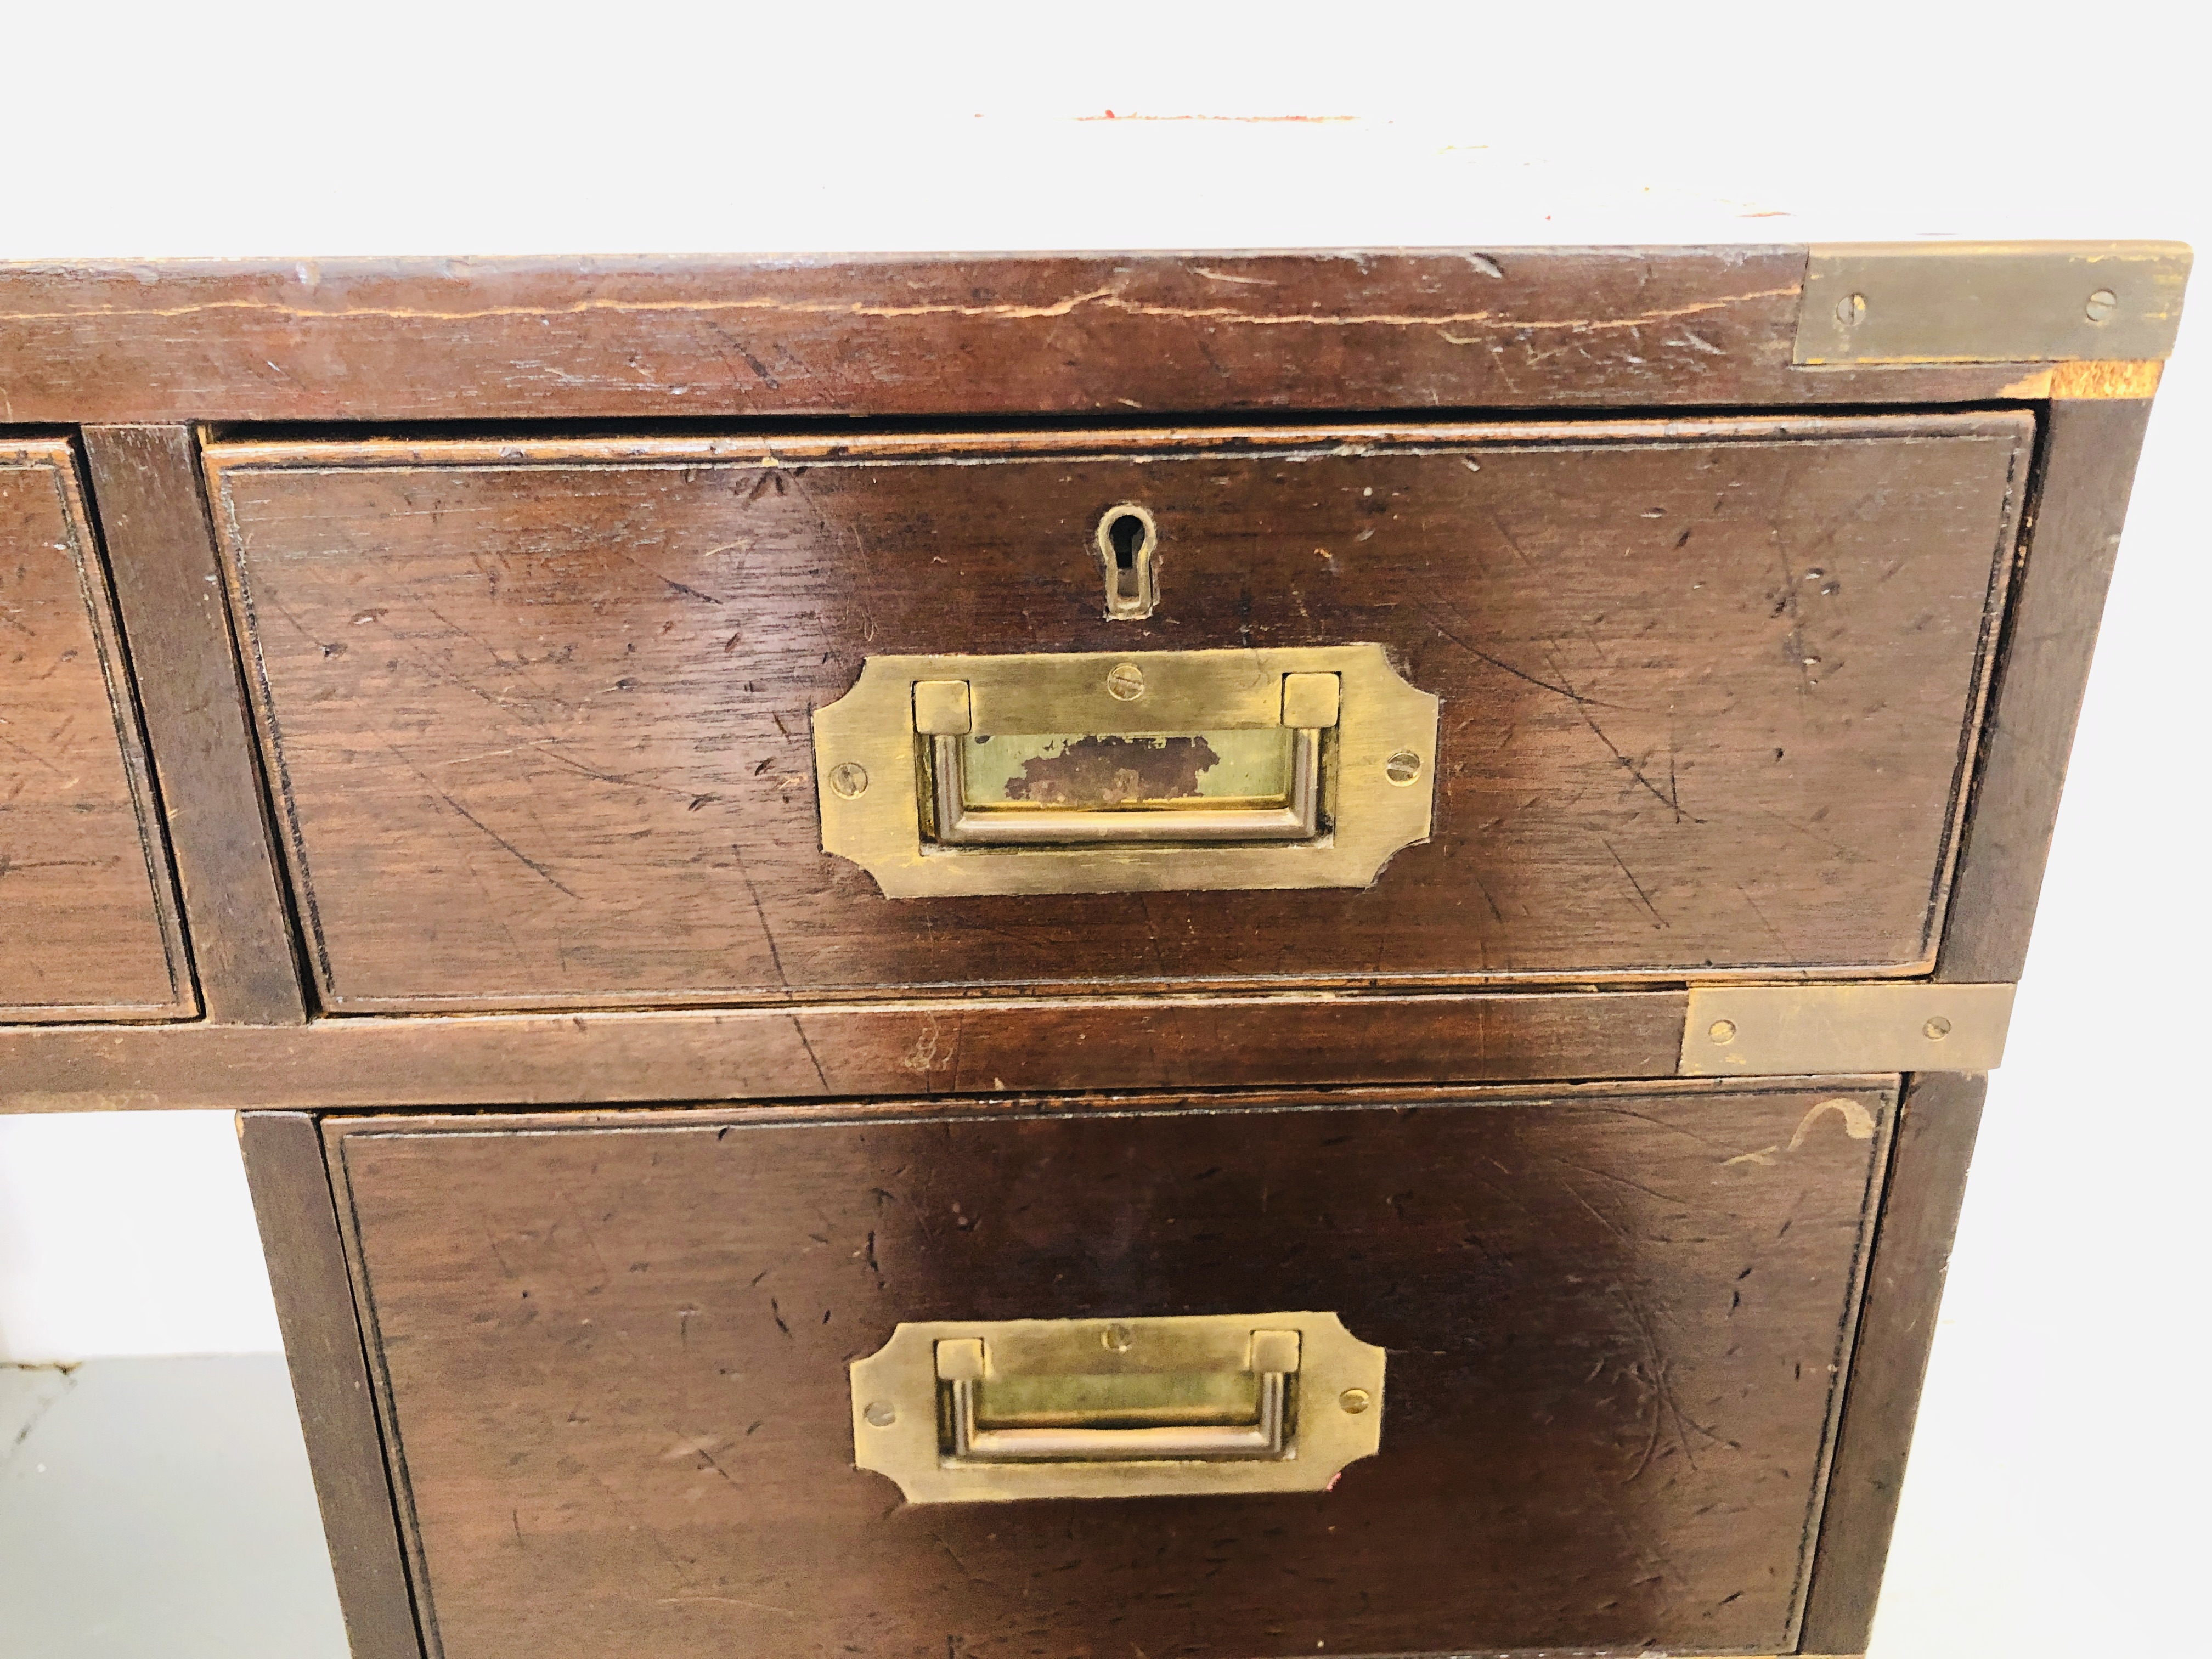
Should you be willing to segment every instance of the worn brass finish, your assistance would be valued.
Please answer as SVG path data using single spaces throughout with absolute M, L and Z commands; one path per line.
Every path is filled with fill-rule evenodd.
M 973 729 L 969 685 L 961 680 L 918 681 L 914 687 L 915 730 L 919 733 L 935 736 L 956 736 L 967 734 Z
M 1430 835 L 1438 701 L 1399 678 L 1376 644 L 1321 647 L 1120 653 L 871 657 L 851 691 L 813 716 L 823 849 L 866 867 L 887 896 L 1368 885 L 1395 852 Z M 1293 721 L 1288 782 L 1274 799 L 1194 799 L 1113 807 L 1036 805 L 983 812 L 965 797 L 962 756 L 968 734 L 1087 734 L 1109 738 L 1281 728 Z M 854 793 L 839 786 L 856 768 L 875 783 Z
M 1986 1072 L 2001 1062 L 2015 988 L 2011 985 L 1888 981 L 1691 988 L 1679 1070 L 1683 1076 L 1803 1075 L 1851 1072 Z
M 1850 245 L 1812 247 L 1799 312 L 1792 362 L 1801 365 L 2160 360 L 2171 354 L 2192 257 L 2186 245 L 2167 242 L 1990 244 L 1962 242 Z
M 1320 833 L 1321 732 L 1302 729 L 1293 733 L 1289 785 L 1281 805 L 1184 806 L 1130 811 L 1082 809 L 981 812 L 970 810 L 963 794 L 963 749 L 957 737 L 939 736 L 933 738 L 933 836 L 944 846 L 1049 846 L 1078 843 L 1307 842 Z
M 1293 673 L 1284 676 L 1281 724 L 1288 728 L 1319 730 L 1333 727 L 1339 722 L 1340 706 L 1340 682 L 1335 674 Z
M 1380 1449 L 1385 1351 L 1353 1338 L 1334 1312 L 1131 1319 L 901 1323 L 881 1350 L 850 1365 L 855 1465 L 890 1476 L 913 1503 L 1326 1489 L 1345 1466 Z

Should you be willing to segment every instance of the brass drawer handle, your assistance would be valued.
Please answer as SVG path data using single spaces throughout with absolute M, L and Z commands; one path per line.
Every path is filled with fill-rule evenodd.
M 1345 1465 L 1379 1449 L 1385 1352 L 1353 1337 L 1332 1312 L 1126 1319 L 902 1323 L 881 1350 L 850 1365 L 855 1464 L 890 1476 L 912 1502 L 992 1501 L 1034 1497 L 1100 1497 L 1170 1492 L 1310 1491 L 1327 1488 Z
M 984 1427 L 979 1421 L 978 1400 L 988 1367 L 983 1342 L 977 1339 L 956 1339 L 936 1344 L 936 1375 L 950 1387 L 950 1457 L 956 1462 L 1012 1463 L 1278 1458 L 1286 1455 L 1288 1378 L 1297 1371 L 1299 1334 L 1294 1331 L 1254 1331 L 1249 1374 L 1254 1377 L 1252 1420 L 1094 1426 L 1078 1422 L 1060 1425 Z M 1071 1415 L 1114 1415 L 1113 1404 L 1092 1404 L 1088 1413 L 1071 1407 Z
M 814 732 L 823 848 L 867 867 L 888 896 L 1367 885 L 1395 852 L 1428 836 L 1436 768 L 1437 701 L 1401 679 L 1375 645 L 1270 650 L 869 659 L 854 690 L 814 715 Z
M 958 736 L 933 736 L 934 839 L 950 846 L 1162 842 L 1237 842 L 1310 840 L 1320 832 L 1321 730 L 1298 729 L 1291 731 L 1287 785 L 1283 805 L 1174 809 L 1146 808 L 1043 811 L 1018 813 L 974 811 L 965 797 L 964 745 Z

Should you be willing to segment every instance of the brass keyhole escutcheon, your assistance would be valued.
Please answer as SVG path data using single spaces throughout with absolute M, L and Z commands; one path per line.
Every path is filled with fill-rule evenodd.
M 1151 616 L 1158 603 L 1155 558 L 1159 533 L 1150 510 L 1131 502 L 1109 507 L 1098 522 L 1093 540 L 1103 570 L 1107 616 L 1118 619 L 1141 619 Z

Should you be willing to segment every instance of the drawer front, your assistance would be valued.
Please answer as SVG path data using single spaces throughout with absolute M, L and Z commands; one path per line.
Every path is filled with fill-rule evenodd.
M 299 902 L 325 1006 L 340 1011 L 653 1005 L 860 994 L 886 987 L 1391 982 L 1925 970 L 1936 938 L 2033 428 L 2027 416 L 1932 416 L 1375 431 L 216 447 L 210 461 Z M 1302 890 L 1035 893 L 889 899 L 858 865 L 824 853 L 810 721 L 851 690 L 870 659 L 931 653 L 1143 653 L 1366 645 L 1441 706 L 1429 840 L 1396 853 L 1371 886 Z M 1152 614 L 1109 617 L 1098 545 L 1103 514 L 1141 507 L 1156 531 Z
M 609 1118 L 359 1120 L 329 1130 L 423 1611 L 447 1659 L 761 1656 L 1279 1655 L 1519 1650 L 1791 1651 L 1897 1079 L 1864 1077 L 1741 1085 L 1610 1085 L 1332 1105 L 1251 1102 L 1232 1109 L 785 1115 L 695 1109 Z M 863 1416 L 847 1370 L 913 1322 L 1146 1319 L 1309 1310 L 1387 1352 L 1378 1449 L 1348 1463 L 1329 1490 L 908 1504 L 886 1476 L 854 1467 Z
M 62 441 L 0 445 L 0 1021 L 185 1018 L 196 1011 L 163 837 L 154 810 L 143 744 L 119 648 L 113 608 L 70 447 Z

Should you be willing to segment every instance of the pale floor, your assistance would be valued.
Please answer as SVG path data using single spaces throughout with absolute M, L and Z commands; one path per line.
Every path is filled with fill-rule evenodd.
M 0 1366 L 0 1659 L 346 1659 L 344 1637 L 285 1367 L 280 1355 L 91 1360 L 66 1370 Z

